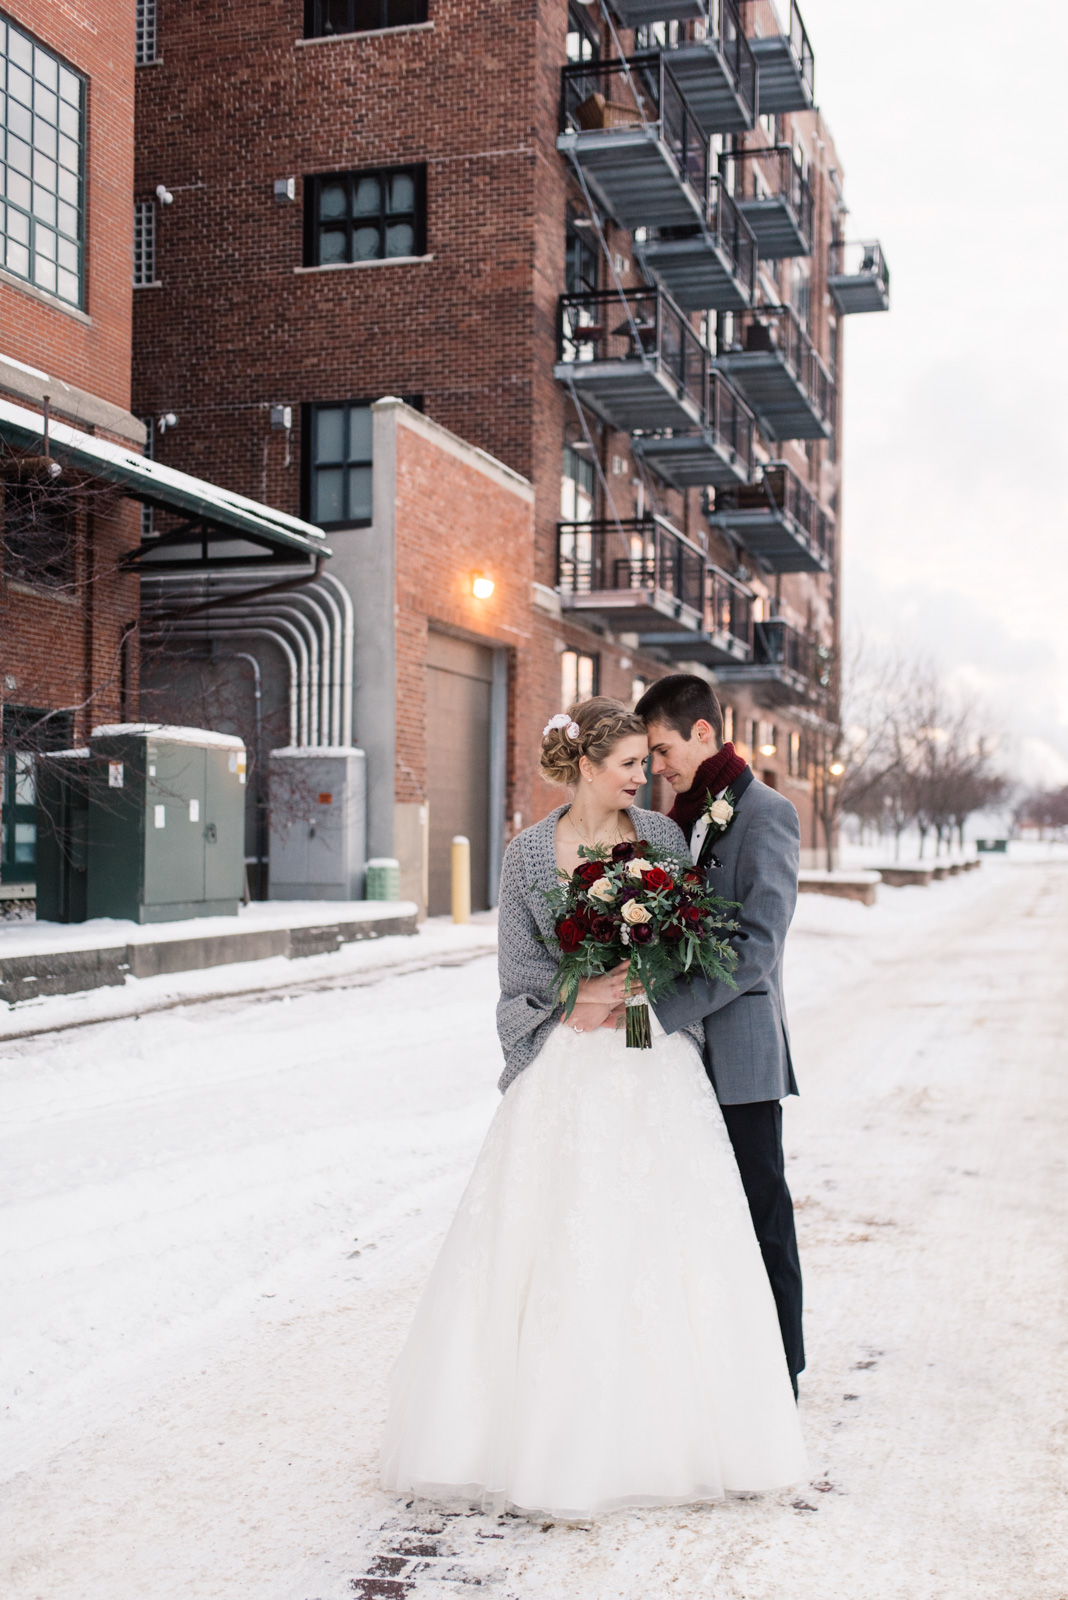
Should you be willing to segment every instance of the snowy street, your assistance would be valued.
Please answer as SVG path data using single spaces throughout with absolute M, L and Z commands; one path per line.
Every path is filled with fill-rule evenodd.
M 1007 860 L 927 888 L 881 889 L 875 908 L 813 895 L 802 897 L 787 953 L 791 1027 L 802 1098 L 786 1103 L 786 1139 L 806 1283 L 807 1370 L 800 1391 L 811 1478 L 791 1493 L 695 1509 L 625 1513 L 590 1526 L 539 1525 L 512 1518 L 419 1516 L 379 1493 L 376 1474 L 386 1375 L 497 1100 L 496 963 L 480 946 L 457 947 L 454 963 L 346 982 L 340 956 L 318 957 L 312 978 L 263 994 L 213 999 L 1 1044 L 0 1342 L 5 1408 L 0 1453 L 0 1590 L 8 1600 L 437 1600 L 475 1587 L 509 1600 L 1068 1600 L 1068 863 Z

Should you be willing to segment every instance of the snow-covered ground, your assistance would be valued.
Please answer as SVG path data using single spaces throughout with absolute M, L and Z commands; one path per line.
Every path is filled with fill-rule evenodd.
M 508 1518 L 423 1516 L 380 1495 L 374 1477 L 386 1373 L 497 1098 L 493 958 L 478 951 L 490 930 L 439 930 L 303 963 L 285 963 L 273 992 L 208 999 L 170 989 L 166 1009 L 2 1044 L 0 1350 L 6 1375 L 0 1507 L 0 1593 L 15 1600 L 338 1600 L 459 1595 L 473 1587 L 513 1600 L 1064 1600 L 1068 1593 L 1065 1402 L 1068 1385 L 1068 863 L 1011 859 L 925 889 L 880 890 L 876 908 L 809 895 L 801 899 L 788 957 L 792 1024 L 804 1097 L 787 1107 L 787 1143 L 806 1273 L 809 1367 L 801 1388 L 812 1480 L 791 1493 L 688 1511 L 629 1512 L 588 1527 L 544 1526 Z M 394 942 L 408 970 L 383 968 Z

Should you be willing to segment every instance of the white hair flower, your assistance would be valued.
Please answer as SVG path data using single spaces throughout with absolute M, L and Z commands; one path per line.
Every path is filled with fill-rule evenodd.
M 568 713 L 558 713 L 551 718 L 543 730 L 542 738 L 546 737 L 551 731 L 564 730 L 568 739 L 574 741 L 578 739 L 581 731 L 577 723 L 572 720 Z

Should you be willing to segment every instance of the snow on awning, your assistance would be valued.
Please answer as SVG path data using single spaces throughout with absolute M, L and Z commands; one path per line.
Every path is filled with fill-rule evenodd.
M 59 462 L 117 486 L 126 495 L 154 508 L 184 517 L 182 525 L 146 542 L 127 559 L 142 570 L 246 565 L 270 559 L 330 556 L 322 530 L 307 522 L 167 466 L 110 441 L 50 419 L 48 430 L 48 454 Z M 0 399 L 0 437 L 20 449 L 44 448 L 44 421 L 40 413 Z M 182 559 L 181 547 L 193 547 L 194 553 Z

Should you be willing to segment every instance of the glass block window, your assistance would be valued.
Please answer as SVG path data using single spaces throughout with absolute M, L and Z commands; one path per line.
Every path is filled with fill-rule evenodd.
M 36 871 L 37 837 L 35 753 L 69 748 L 73 740 L 73 718 L 69 712 L 51 712 L 6 704 L 3 710 L 0 756 L 0 877 L 7 883 L 33 882 Z
M 348 34 L 417 24 L 427 21 L 427 0 L 305 0 L 305 37 L 317 37 Z
M 372 518 L 372 414 L 368 403 L 314 404 L 308 408 L 309 521 L 324 529 L 368 525 Z
M 139 65 L 151 63 L 157 61 L 157 0 L 137 0 L 136 19 L 135 63 Z
M 0 239 L 6 270 L 80 308 L 83 292 L 83 218 L 84 80 L 19 30 L 0 19 L 0 82 L 4 139 L 0 175 L 4 200 L 0 200 Z
M 425 167 L 409 167 L 317 176 L 306 180 L 305 211 L 305 265 L 322 266 L 421 255 L 425 249 Z
M 135 287 L 151 286 L 156 283 L 156 205 L 154 201 L 135 202 L 134 210 L 133 283 Z

